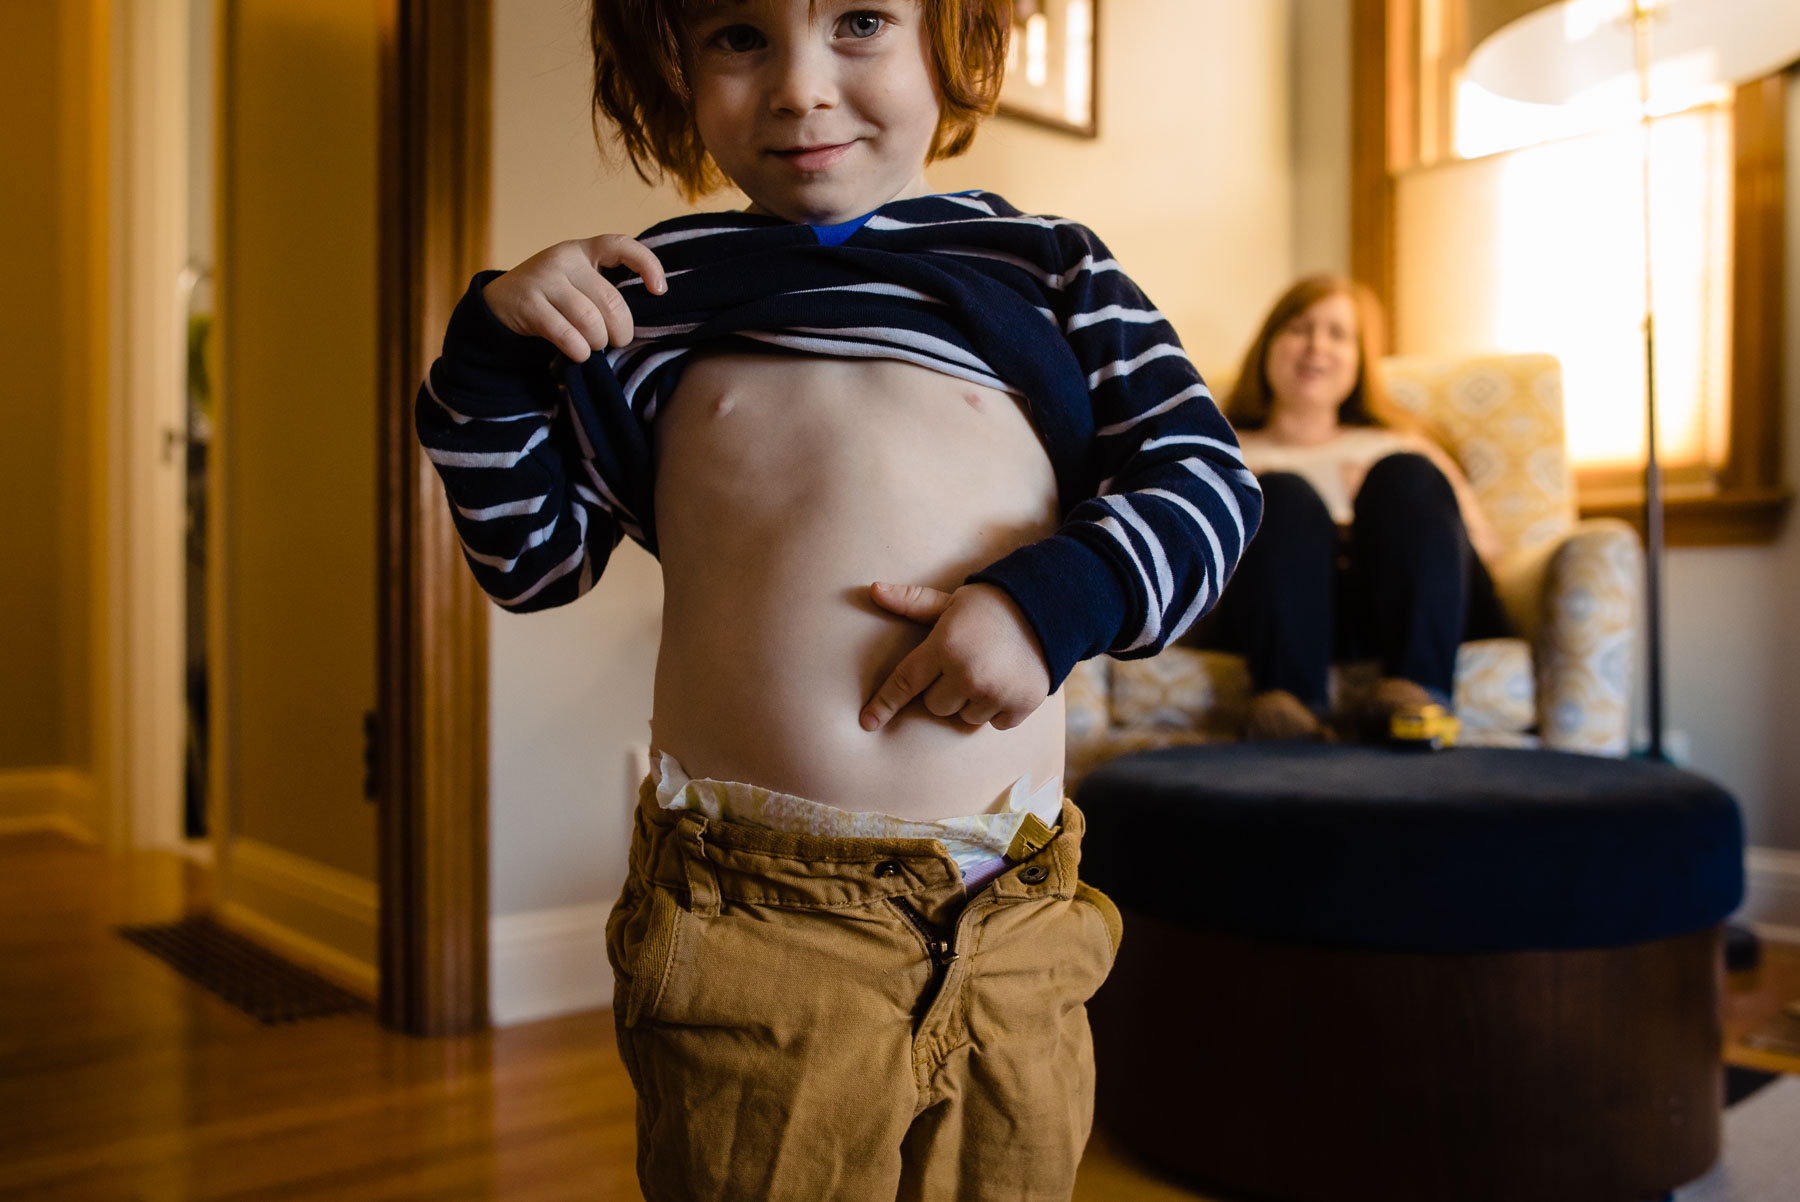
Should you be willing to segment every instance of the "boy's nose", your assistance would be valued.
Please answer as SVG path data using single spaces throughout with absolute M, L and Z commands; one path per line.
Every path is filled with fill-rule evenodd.
M 777 75 L 770 92 L 770 108 L 777 115 L 802 115 L 815 109 L 832 107 L 837 101 L 836 81 L 826 55 L 807 48 L 795 51 L 784 57 L 777 67 Z

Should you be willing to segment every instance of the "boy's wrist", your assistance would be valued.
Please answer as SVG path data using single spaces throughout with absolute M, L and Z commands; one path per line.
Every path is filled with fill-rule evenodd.
M 495 315 L 486 298 L 485 288 L 505 273 L 497 269 L 476 273 L 467 291 L 454 308 L 446 331 L 443 354 L 471 367 L 510 372 L 547 367 L 557 354 L 556 348 L 545 339 L 520 334 L 510 328 Z
M 1061 534 L 1020 548 L 967 578 L 965 583 L 997 586 L 1014 602 L 1035 635 L 1049 672 L 1051 692 L 1057 690 L 1078 662 L 1103 653 L 1115 642 L 1131 608 L 1131 599 L 1110 561 L 1079 539 L 1067 534 Z

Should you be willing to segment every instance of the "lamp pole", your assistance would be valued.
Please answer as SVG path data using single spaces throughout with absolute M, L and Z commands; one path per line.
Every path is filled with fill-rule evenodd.
M 1662 632 L 1661 574 L 1664 543 L 1662 474 L 1659 461 L 1654 334 L 1654 296 L 1652 254 L 1652 116 L 1650 104 L 1650 45 L 1657 0 L 1633 0 L 1632 20 L 1640 110 L 1644 257 L 1645 313 L 1643 325 L 1646 384 L 1646 460 L 1644 474 L 1645 571 L 1647 758 L 1660 763 L 1666 760 L 1663 745 Z

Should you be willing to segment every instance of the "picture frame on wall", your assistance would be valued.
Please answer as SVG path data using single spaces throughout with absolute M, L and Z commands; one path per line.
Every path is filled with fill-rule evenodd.
M 1097 138 L 1098 46 L 1098 0 L 1016 0 L 1005 77 L 998 104 L 999 114 L 1086 138 Z

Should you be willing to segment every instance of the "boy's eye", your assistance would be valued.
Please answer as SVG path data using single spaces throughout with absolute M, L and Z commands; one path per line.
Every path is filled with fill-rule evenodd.
M 714 37 L 714 41 L 723 48 L 734 53 L 744 53 L 759 49 L 765 44 L 761 33 L 750 25 L 733 25 L 720 30 Z
M 872 37 L 879 33 L 887 22 L 880 14 L 865 12 L 846 14 L 841 23 L 841 28 L 851 38 L 864 39 Z

